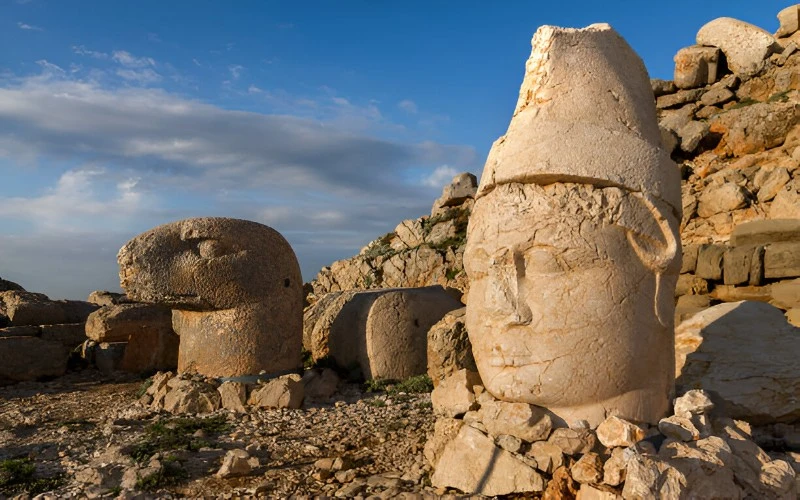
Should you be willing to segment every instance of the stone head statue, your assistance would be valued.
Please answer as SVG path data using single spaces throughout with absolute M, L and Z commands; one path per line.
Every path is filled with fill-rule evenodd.
M 586 419 L 594 427 L 610 414 L 653 424 L 668 411 L 674 379 L 673 292 L 680 265 L 680 182 L 678 169 L 661 147 L 652 92 L 643 62 L 609 25 L 593 25 L 581 30 L 542 26 L 534 36 L 517 107 L 507 133 L 494 144 L 486 163 L 469 225 L 464 263 L 470 282 L 466 321 L 475 359 L 485 387 L 498 399 L 544 406 L 568 423 Z
M 302 280 L 296 257 L 288 242 L 274 229 L 252 221 L 224 218 L 194 218 L 162 225 L 140 235 L 128 242 L 118 253 L 121 286 L 129 297 L 138 301 L 170 305 L 173 310 L 173 328 L 181 336 L 178 369 L 183 372 L 195 372 L 214 377 L 236 377 L 257 374 L 263 370 L 270 374 L 294 369 L 301 365 L 302 325 Z

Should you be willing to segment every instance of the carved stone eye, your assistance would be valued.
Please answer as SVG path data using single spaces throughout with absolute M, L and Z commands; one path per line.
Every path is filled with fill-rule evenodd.
M 217 240 L 209 239 L 198 242 L 198 250 L 201 257 L 209 259 L 221 257 L 227 253 L 227 249 L 222 243 Z

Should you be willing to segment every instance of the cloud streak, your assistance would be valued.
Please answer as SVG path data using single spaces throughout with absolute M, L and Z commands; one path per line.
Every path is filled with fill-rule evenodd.
M 33 31 L 44 31 L 44 29 L 38 26 L 32 25 L 26 23 L 20 22 L 17 23 L 18 28 L 22 30 Z

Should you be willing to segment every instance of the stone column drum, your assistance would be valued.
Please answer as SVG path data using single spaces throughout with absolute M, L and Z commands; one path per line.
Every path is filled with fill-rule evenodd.
M 194 218 L 162 225 L 133 238 L 118 253 L 121 286 L 130 298 L 137 301 L 164 304 L 172 308 L 173 329 L 180 337 L 178 371 L 222 378 L 258 375 L 262 371 L 269 375 L 295 370 L 302 366 L 302 282 L 298 262 L 288 242 L 274 229 L 255 222 L 225 218 Z
M 608 24 L 596 24 L 580 30 L 543 26 L 535 34 L 518 102 L 507 132 L 494 143 L 486 162 L 469 225 L 464 264 L 471 283 L 466 320 L 475 359 L 485 387 L 500 400 L 541 405 L 568 423 L 587 420 L 594 428 L 610 414 L 637 421 L 655 423 L 668 412 L 674 384 L 673 295 L 681 258 L 678 230 L 681 203 L 679 171 L 661 146 L 652 90 L 643 62 Z

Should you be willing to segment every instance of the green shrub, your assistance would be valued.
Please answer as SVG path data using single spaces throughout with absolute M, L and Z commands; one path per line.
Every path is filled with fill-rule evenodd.
M 218 434 L 230 428 L 225 416 L 220 415 L 209 418 L 179 418 L 164 422 L 156 422 L 145 428 L 144 436 L 140 442 L 136 444 L 130 449 L 129 454 L 136 462 L 143 463 L 150 459 L 154 454 L 162 451 L 181 450 L 196 451 L 211 444 L 204 439 L 193 436 L 196 431 L 202 430 L 208 434 Z
M 0 462 L 0 493 L 7 495 L 14 495 L 26 492 L 31 495 L 37 495 L 45 492 L 54 490 L 65 484 L 66 480 L 63 475 L 46 478 L 37 478 L 35 472 L 35 465 L 29 458 L 20 458 L 18 459 L 7 459 Z

